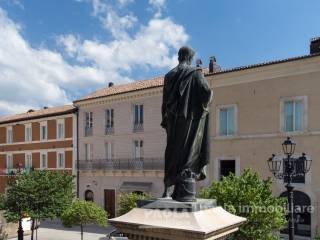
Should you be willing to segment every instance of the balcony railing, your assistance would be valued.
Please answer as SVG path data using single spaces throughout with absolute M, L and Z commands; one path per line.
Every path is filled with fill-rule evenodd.
M 88 136 L 92 136 L 93 134 L 93 127 L 85 127 L 85 136 L 87 137 Z
M 104 159 L 84 160 L 80 160 L 79 163 L 79 169 L 82 170 L 164 170 L 164 159 L 162 158 L 141 158 L 137 159 Z
M 110 135 L 114 134 L 114 127 L 112 126 L 107 126 L 106 124 L 105 129 L 105 135 Z
M 134 123 L 133 128 L 133 132 L 142 132 L 144 130 L 143 123 Z
M 3 176 L 13 176 L 17 174 L 18 173 L 27 173 L 33 170 L 35 168 L 29 167 L 27 168 L 4 168 L 0 169 L 0 175 Z

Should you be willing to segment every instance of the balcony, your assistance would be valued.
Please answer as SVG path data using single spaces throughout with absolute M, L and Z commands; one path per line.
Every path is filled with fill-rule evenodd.
M 144 123 L 134 123 L 133 127 L 133 131 L 134 133 L 137 132 L 143 132 L 144 129 L 143 124 Z
M 17 174 L 18 173 L 27 173 L 35 169 L 33 167 L 29 167 L 27 168 L 4 168 L 0 169 L 0 176 L 13 176 Z
M 85 137 L 86 137 L 94 135 L 93 134 L 93 127 L 85 127 L 85 133 L 84 131 L 85 135 L 84 133 Z
M 106 124 L 105 129 L 105 135 L 110 135 L 114 134 L 114 127 L 112 126 L 107 126 Z
M 162 158 L 141 158 L 137 159 L 104 159 L 84 160 L 80 160 L 79 163 L 79 169 L 82 170 L 164 170 L 164 159 Z

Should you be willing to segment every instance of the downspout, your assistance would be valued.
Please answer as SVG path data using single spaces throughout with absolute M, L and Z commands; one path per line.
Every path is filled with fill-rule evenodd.
M 77 171 L 77 177 L 76 175 L 77 181 L 77 197 L 78 199 L 80 195 L 79 190 L 80 177 L 79 174 L 80 173 L 79 166 L 79 109 L 77 106 L 76 119 L 77 124 L 76 128 L 77 134 L 77 140 L 76 138 L 77 144 L 77 153 L 76 151 L 77 159 L 76 165 Z

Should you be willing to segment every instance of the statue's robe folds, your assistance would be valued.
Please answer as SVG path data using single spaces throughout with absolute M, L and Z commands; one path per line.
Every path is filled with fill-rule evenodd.
M 203 76 L 201 70 L 190 66 L 186 64 L 180 64 L 166 74 L 164 82 L 162 112 L 162 121 L 161 125 L 166 129 L 167 135 L 167 145 L 165 153 L 165 174 L 164 181 L 166 188 L 176 184 L 183 170 L 189 169 L 196 174 L 196 180 L 202 180 L 206 178 L 206 174 L 205 167 L 208 163 L 208 153 L 209 145 L 207 130 L 208 132 L 208 107 L 212 97 L 212 92 L 207 81 Z

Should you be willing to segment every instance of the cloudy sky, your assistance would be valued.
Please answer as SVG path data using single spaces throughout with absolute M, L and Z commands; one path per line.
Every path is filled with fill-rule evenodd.
M 189 44 L 197 51 L 197 55 L 206 66 L 210 56 L 215 55 L 223 68 L 227 68 L 293 56 L 307 54 L 310 37 L 320 36 L 320 2 L 316 0 L 244 0 L 240 1 L 236 0 L 0 0 L 0 115 L 4 115 L 23 112 L 29 109 L 66 104 L 99 88 L 105 87 L 111 81 L 117 84 L 154 77 L 163 74 L 177 63 L 176 54 L 180 46 Z

